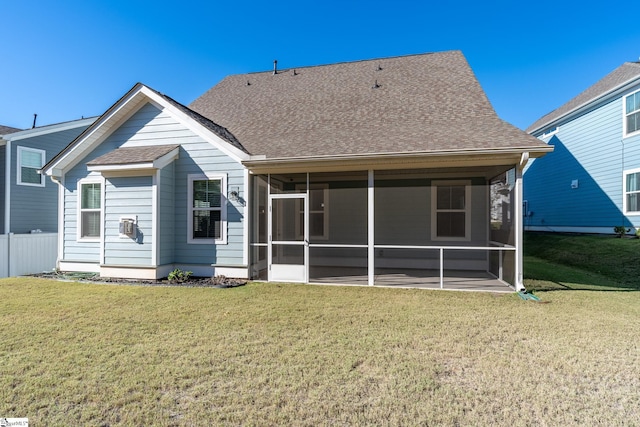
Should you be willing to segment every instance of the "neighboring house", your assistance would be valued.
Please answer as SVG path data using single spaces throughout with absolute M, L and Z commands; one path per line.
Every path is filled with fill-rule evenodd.
M 59 187 L 38 172 L 42 166 L 74 139 L 93 122 L 94 118 L 73 121 L 23 130 L 4 127 L 0 129 L 0 277 L 37 273 L 55 268 L 57 256 L 56 234 L 59 226 L 58 203 Z
M 93 122 L 96 118 L 89 118 L 22 130 L 8 128 L 8 132 L 0 128 L 0 156 L 0 163 L 2 167 L 0 175 L 0 234 L 16 233 L 21 234 L 37 230 L 44 232 L 58 232 L 58 186 L 38 172 L 44 164 L 65 147 Z
M 525 226 L 527 230 L 566 232 L 613 233 L 615 226 L 624 226 L 631 229 L 640 227 L 640 62 L 627 62 L 562 106 L 539 119 L 528 128 L 527 132 L 554 147 L 553 153 L 531 163 L 525 171 L 524 197 L 525 201 Z
M 60 269 L 97 272 L 106 277 L 163 278 L 177 267 L 200 276 L 220 275 L 281 281 L 313 282 L 340 275 L 342 283 L 380 283 L 381 277 L 393 281 L 394 271 L 420 279 L 427 271 L 458 272 L 468 279 L 491 273 L 522 289 L 521 171 L 528 159 L 546 154 L 552 148 L 498 118 L 462 54 L 454 51 L 282 70 L 229 76 L 187 107 L 142 84 L 137 84 L 42 170 L 61 184 L 61 210 L 64 220 L 59 239 Z M 490 201 L 492 193 L 501 200 L 497 203 Z

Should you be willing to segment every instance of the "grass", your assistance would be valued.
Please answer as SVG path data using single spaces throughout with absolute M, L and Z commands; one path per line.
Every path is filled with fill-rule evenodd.
M 536 233 L 526 233 L 524 241 L 525 255 L 525 283 L 527 289 L 538 290 L 580 289 L 587 290 L 640 290 L 640 240 L 627 238 L 621 239 L 608 236 L 586 235 L 571 235 Z
M 223 425 L 514 425 L 633 425 L 640 417 L 639 293 L 633 292 L 546 292 L 544 304 L 522 301 L 514 294 L 500 294 L 254 283 L 231 289 L 99 285 L 26 278 L 0 279 L 0 417 L 28 417 L 32 425 L 158 425 L 162 426 Z

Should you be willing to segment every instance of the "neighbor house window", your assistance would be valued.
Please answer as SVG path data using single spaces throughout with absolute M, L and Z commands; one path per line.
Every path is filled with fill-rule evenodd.
M 80 212 L 79 237 L 82 239 L 99 239 L 101 234 L 101 212 L 102 190 L 102 183 L 93 182 L 91 183 L 80 183 Z
M 470 186 L 468 181 L 434 181 L 432 184 L 432 219 L 431 223 L 432 227 L 431 235 L 433 240 L 470 240 Z
M 624 172 L 624 200 L 623 202 L 625 214 L 640 214 L 640 169 L 629 171 Z
M 226 236 L 226 177 L 218 175 L 193 175 L 189 177 L 189 188 L 188 239 L 189 243 L 224 243 Z
M 640 91 L 639 91 L 625 97 L 624 100 L 625 115 L 624 119 L 625 121 L 624 125 L 625 129 L 624 133 L 627 135 L 635 132 L 640 130 Z
M 39 171 L 45 163 L 45 151 L 37 149 L 22 147 L 17 147 L 17 185 L 38 186 L 44 186 L 45 184 L 44 176 L 38 173 L 38 169 Z

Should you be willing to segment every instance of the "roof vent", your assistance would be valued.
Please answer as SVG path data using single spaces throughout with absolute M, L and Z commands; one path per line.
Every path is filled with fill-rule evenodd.
M 298 74 L 294 68 L 293 73 L 294 76 L 298 75 Z
M 276 75 L 277 73 L 277 62 L 279 61 L 275 60 L 273 62 L 273 74 Z
M 376 72 L 377 71 L 381 71 L 384 69 L 378 64 Z
M 250 81 L 248 80 L 247 79 L 246 85 L 249 86 L 251 85 Z
M 382 86 L 378 84 L 377 80 L 375 80 L 375 82 L 373 86 L 372 85 L 372 89 L 376 89 L 381 87 Z

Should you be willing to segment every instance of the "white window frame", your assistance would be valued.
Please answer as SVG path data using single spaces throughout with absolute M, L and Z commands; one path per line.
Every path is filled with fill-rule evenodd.
M 29 147 L 17 146 L 16 181 L 17 185 L 29 186 L 36 187 L 45 187 L 45 176 L 40 173 L 40 183 L 36 183 L 22 182 L 22 152 L 30 152 L 39 154 L 41 158 L 40 168 L 45 164 L 46 158 L 46 151 Z
M 89 178 L 78 180 L 77 185 L 77 241 L 86 242 L 100 242 L 102 239 L 104 231 L 104 219 L 105 185 L 105 180 L 97 178 Z M 86 184 L 100 184 L 100 209 L 82 209 L 82 186 Z M 82 213 L 86 211 L 100 212 L 100 231 L 99 236 L 86 237 L 82 236 Z
M 631 113 L 627 113 L 626 110 L 627 98 L 635 95 L 640 92 L 640 89 L 622 97 L 622 116 L 623 124 L 622 122 L 623 130 L 623 137 L 628 137 L 640 134 L 640 128 L 632 132 L 628 132 L 627 125 L 627 116 L 630 114 L 634 114 L 640 111 L 640 110 L 635 110 Z
M 187 215 L 187 244 L 227 244 L 227 174 L 214 174 L 206 173 L 204 174 L 192 174 L 188 175 L 187 192 L 188 192 Z M 202 210 L 202 208 L 193 208 L 193 182 L 201 180 L 220 180 L 221 194 L 220 212 L 221 220 L 221 235 L 219 239 L 201 238 L 193 238 L 193 214 L 194 210 Z M 218 210 L 213 208 L 210 210 Z
M 329 183 L 310 183 L 309 188 L 307 192 L 309 201 L 309 210 L 305 220 L 310 221 L 311 214 L 323 213 L 323 235 L 315 235 L 309 234 L 309 239 L 320 240 L 329 240 Z M 311 190 L 323 190 L 324 207 L 323 207 L 322 211 L 315 211 L 311 210 Z M 301 225 L 300 222 L 300 215 L 304 210 L 303 202 L 299 201 L 297 203 L 297 214 L 295 218 L 296 224 L 295 223 L 297 237 L 301 239 L 302 235 L 299 233 Z M 297 184 L 296 189 L 302 189 L 307 186 L 304 184 Z
M 442 181 L 431 181 L 431 239 L 434 241 L 471 241 L 471 180 L 444 180 Z M 465 212 L 465 236 L 462 237 L 437 236 L 437 216 L 438 212 Z M 437 186 L 465 186 L 465 208 L 462 210 L 437 210 Z
M 632 174 L 636 174 L 640 173 L 640 168 L 636 168 L 638 169 L 627 170 L 623 172 L 622 192 L 623 206 L 623 211 L 625 215 L 640 215 L 640 211 L 629 211 L 627 204 L 627 194 L 631 192 L 627 191 L 627 176 Z M 640 193 L 640 190 L 632 192 L 634 193 Z

